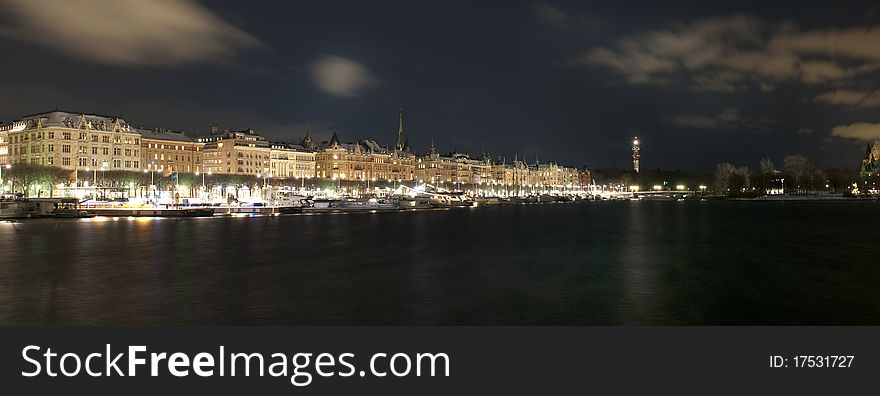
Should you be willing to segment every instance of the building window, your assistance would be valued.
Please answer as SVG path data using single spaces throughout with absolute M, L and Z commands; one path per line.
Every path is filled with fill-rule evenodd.
M 105 147 L 101 149 L 103 150 L 102 151 L 103 155 L 109 155 L 109 148 Z
M 53 144 L 49 144 L 48 147 L 48 152 L 54 152 L 54 146 Z
M 71 162 L 69 157 L 63 157 L 62 160 L 62 165 L 65 166 L 70 166 Z
M 62 145 L 62 153 L 70 153 L 71 151 L 71 146 L 66 144 L 64 145 Z

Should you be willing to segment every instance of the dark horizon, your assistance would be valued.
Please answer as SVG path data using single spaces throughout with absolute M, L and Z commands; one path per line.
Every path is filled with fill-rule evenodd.
M 637 135 L 642 141 L 642 168 L 710 172 L 719 161 L 755 168 L 761 158 L 769 156 L 779 165 L 786 154 L 805 154 L 824 168 L 857 168 L 867 142 L 880 135 L 878 76 L 880 69 L 880 6 L 869 3 L 819 4 L 749 2 L 697 4 L 534 2 L 417 4 L 387 1 L 381 5 L 342 1 L 303 5 L 262 2 L 186 2 L 145 4 L 135 1 L 71 5 L 0 0 L 8 8 L 0 34 L 0 47 L 10 56 L 0 80 L 7 93 L 0 103 L 0 120 L 7 121 L 57 108 L 93 114 L 120 114 L 135 126 L 206 134 L 210 125 L 233 129 L 253 129 L 271 140 L 298 141 L 310 124 L 315 141 L 327 140 L 335 129 L 344 141 L 368 138 L 390 145 L 396 136 L 398 110 L 404 108 L 406 132 L 414 149 L 424 153 L 433 141 L 440 152 L 463 151 L 555 162 L 575 167 L 626 168 L 630 165 L 630 140 Z M 90 18 L 65 18 L 64 25 L 53 22 L 68 15 L 86 15 Z

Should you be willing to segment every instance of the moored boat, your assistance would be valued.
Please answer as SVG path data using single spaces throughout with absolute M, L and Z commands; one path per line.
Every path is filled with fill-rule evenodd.
M 396 200 L 389 200 L 383 199 L 371 198 L 369 199 L 362 199 L 345 201 L 339 206 L 343 209 L 350 210 L 399 210 L 400 206 Z

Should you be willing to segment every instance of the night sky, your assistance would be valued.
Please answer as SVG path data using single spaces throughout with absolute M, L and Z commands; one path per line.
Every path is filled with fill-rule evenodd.
M 252 1 L 61 1 L 0 0 L 0 49 L 2 53 L 0 119 L 7 123 L 21 116 L 55 109 L 111 115 L 120 115 L 135 125 L 205 133 L 212 123 L 224 128 L 252 128 L 274 140 L 299 141 L 309 124 L 318 140 L 327 139 L 335 128 L 344 141 L 367 137 L 394 144 L 399 106 L 404 108 L 407 135 L 416 151 L 425 152 L 433 139 L 440 152 L 461 151 L 535 159 L 589 167 L 628 166 L 630 138 L 637 134 L 642 139 L 642 168 L 676 168 L 707 172 L 722 160 L 755 167 L 767 155 L 779 165 L 786 154 L 804 153 L 825 167 L 857 167 L 867 142 L 880 132 L 880 4 L 829 2 L 712 2 L 718 4 L 649 2 L 309 1 L 286 2 Z

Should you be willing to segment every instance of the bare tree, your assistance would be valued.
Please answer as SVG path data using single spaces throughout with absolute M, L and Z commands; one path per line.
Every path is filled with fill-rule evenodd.
M 815 192 L 824 185 L 826 177 L 823 171 L 817 167 L 815 163 L 805 156 L 797 154 L 786 156 L 784 160 L 784 171 L 786 179 L 787 190 L 791 191 L 796 194 L 811 192 Z
M 716 170 L 714 176 L 713 191 L 718 194 L 733 196 L 741 195 L 745 190 L 750 187 L 750 170 L 746 167 L 738 167 L 730 163 L 721 163 L 716 166 Z

